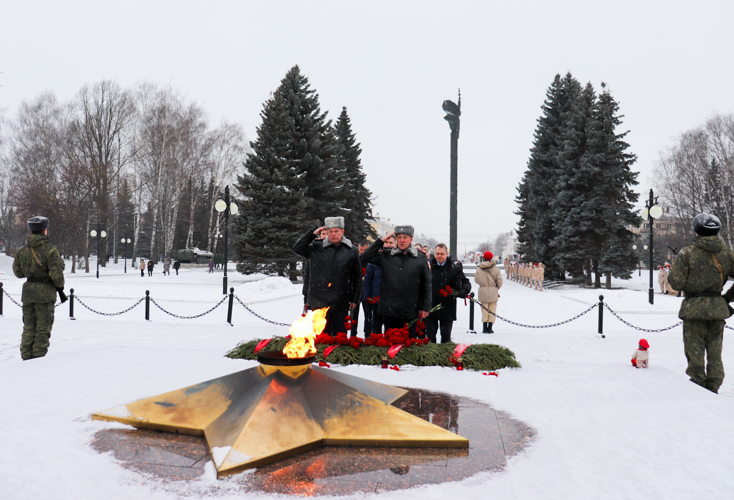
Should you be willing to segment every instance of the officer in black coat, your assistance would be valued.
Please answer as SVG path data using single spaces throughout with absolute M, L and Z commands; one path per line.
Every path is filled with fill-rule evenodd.
M 362 283 L 362 269 L 360 257 L 356 246 L 344 236 L 344 217 L 326 217 L 324 226 L 313 232 L 308 231 L 297 241 L 293 248 L 294 253 L 307 259 L 310 270 L 306 302 L 310 309 L 330 308 L 326 316 L 327 324 L 323 331 L 335 337 L 338 332 L 346 332 L 345 319 L 353 308 L 360 302 Z M 327 231 L 327 239 L 314 241 L 323 230 Z
M 413 226 L 396 226 L 395 232 L 373 243 L 363 254 L 363 260 L 381 268 L 381 287 L 378 311 L 384 317 L 385 329 L 400 328 L 418 318 L 423 319 L 428 316 L 431 306 L 431 276 L 426 256 L 411 246 L 414 231 Z M 395 234 L 397 248 L 382 251 L 384 243 Z M 410 328 L 411 337 L 416 338 L 416 325 Z
M 448 250 L 445 244 L 441 243 L 435 247 L 434 255 L 431 259 L 432 285 L 432 308 L 441 303 L 441 308 L 431 313 L 426 320 L 426 332 L 431 342 L 436 343 L 439 326 L 441 334 L 441 343 L 447 343 L 451 341 L 451 334 L 453 323 L 456 319 L 456 296 L 447 293 L 446 289 L 447 285 L 452 291 L 457 293 L 459 298 L 465 298 L 471 291 L 471 284 L 464 274 L 462 264 L 456 260 L 453 256 L 448 254 Z M 440 291 L 445 290 L 443 295 Z

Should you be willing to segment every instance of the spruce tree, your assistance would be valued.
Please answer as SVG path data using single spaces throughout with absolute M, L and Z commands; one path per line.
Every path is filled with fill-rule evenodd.
M 286 74 L 279 87 L 277 93 L 283 98 L 287 113 L 291 121 L 292 130 L 290 140 L 291 146 L 288 158 L 293 162 L 293 174 L 303 176 L 307 190 L 305 194 L 307 203 L 306 212 L 309 223 L 306 227 L 318 227 L 322 225 L 325 217 L 344 215 L 344 207 L 343 191 L 339 183 L 338 146 L 331 123 L 326 112 L 321 113 L 318 95 L 310 86 L 308 79 L 302 74 L 297 64 Z
M 308 214 L 309 202 L 306 197 L 307 183 L 297 156 L 293 150 L 295 145 L 293 119 L 289 114 L 288 101 L 279 88 L 265 104 L 261 113 L 262 123 L 257 130 L 257 139 L 251 143 L 252 151 L 247 156 L 244 173 L 238 177 L 237 187 L 243 197 L 237 202 L 241 209 L 241 215 L 234 217 L 231 223 L 234 245 L 240 263 L 236 266 L 239 272 L 249 274 L 256 272 L 275 273 L 295 279 L 297 274 L 296 267 L 296 256 L 292 250 L 293 243 L 308 229 L 316 227 Z
M 546 276 L 562 276 L 563 272 L 562 264 L 558 261 L 551 243 L 557 235 L 553 225 L 551 204 L 557 194 L 556 175 L 559 169 L 558 156 L 563 149 L 562 138 L 562 130 L 570 109 L 581 90 L 580 83 L 569 73 L 563 78 L 557 75 L 546 93 L 546 99 L 542 107 L 543 114 L 538 120 L 527 170 L 518 189 L 516 200 L 521 221 L 518 233 L 519 251 L 523 254 L 525 262 L 543 262 L 547 267 Z
M 560 143 L 561 147 L 557 152 L 556 160 L 558 168 L 555 174 L 556 193 L 551 203 L 553 227 L 556 236 L 551 242 L 556 260 L 574 279 L 586 275 L 590 281 L 591 261 L 599 259 L 598 247 L 592 237 L 596 220 L 595 206 L 594 175 L 587 160 L 589 134 L 593 127 L 596 98 L 592 85 L 588 83 L 563 116 Z
M 631 189 L 638 184 L 637 177 L 640 173 L 631 171 L 631 166 L 636 162 L 636 155 L 627 152 L 629 145 L 623 140 L 629 131 L 617 134 L 616 129 L 621 123 L 622 115 L 618 115 L 619 106 L 603 82 L 602 92 L 599 97 L 594 128 L 589 146 L 590 150 L 589 162 L 598 170 L 594 187 L 599 205 L 600 215 L 595 238 L 601 247 L 598 272 L 607 274 L 607 286 L 609 286 L 611 276 L 627 280 L 636 267 L 636 256 L 632 248 L 635 236 L 627 227 L 640 225 L 642 220 L 634 211 L 634 206 L 640 195 Z M 600 278 L 597 272 L 595 286 L 600 287 Z
M 335 135 L 339 146 L 338 153 L 339 172 L 342 177 L 342 182 L 344 205 L 344 211 L 346 232 L 350 238 L 357 242 L 376 235 L 369 221 L 373 220 L 372 213 L 372 195 L 365 185 L 366 177 L 363 171 L 360 158 L 361 152 L 360 146 L 357 142 L 351 127 L 351 120 L 344 106 L 335 126 Z

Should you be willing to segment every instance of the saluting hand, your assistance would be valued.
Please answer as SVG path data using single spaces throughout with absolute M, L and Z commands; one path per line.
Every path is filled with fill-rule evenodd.
M 327 228 L 324 226 L 321 227 L 315 230 L 313 234 L 316 236 L 319 236 L 321 232 L 325 230 Z
M 380 239 L 384 242 L 387 242 L 388 239 L 395 236 L 395 232 L 393 232 Z

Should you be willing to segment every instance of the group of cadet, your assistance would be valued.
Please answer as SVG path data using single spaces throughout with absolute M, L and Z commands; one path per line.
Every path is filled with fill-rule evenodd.
M 395 227 L 395 231 L 370 244 L 363 242 L 357 245 L 345 238 L 344 217 L 326 217 L 324 226 L 313 231 L 309 230 L 294 244 L 293 251 L 304 259 L 304 300 L 306 309 L 317 309 L 329 307 L 325 332 L 333 336 L 345 331 L 345 317 L 356 322 L 361 308 L 365 314 L 364 333 L 366 337 L 373 333 L 382 333 L 382 329 L 401 328 L 408 323 L 411 337 L 417 337 L 418 320 L 425 323 L 425 331 L 431 342 L 436 342 L 440 330 L 441 342 L 450 342 L 453 323 L 456 319 L 456 299 L 465 297 L 471 292 L 471 285 L 463 272 L 462 264 L 449 254 L 445 244 L 437 245 L 432 256 L 422 248 L 412 245 L 414 228 L 408 225 Z M 354 336 L 359 334 L 355 322 L 348 333 Z M 440 303 L 441 307 L 431 312 Z
M 545 267 L 543 263 L 516 263 L 510 262 L 509 258 L 505 258 L 505 266 L 506 274 L 509 279 L 539 291 L 544 291 L 543 286 Z

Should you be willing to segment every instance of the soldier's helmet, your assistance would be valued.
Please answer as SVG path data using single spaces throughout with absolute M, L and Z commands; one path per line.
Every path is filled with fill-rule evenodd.
M 702 236 L 713 236 L 718 234 L 721 228 L 721 221 L 717 216 L 707 213 L 701 213 L 694 218 L 692 226 L 695 233 Z
M 42 231 L 49 227 L 49 219 L 43 216 L 34 216 L 27 221 L 27 226 L 29 231 L 33 232 L 38 231 Z

